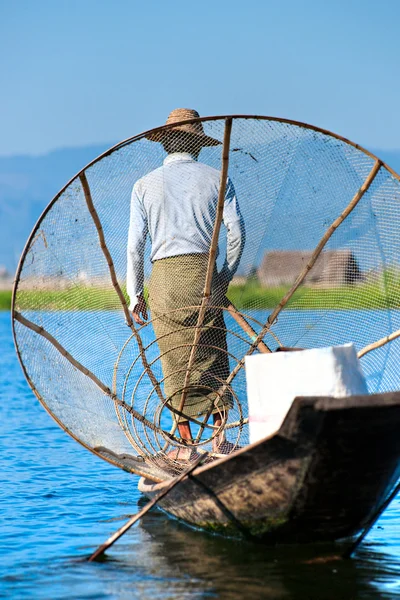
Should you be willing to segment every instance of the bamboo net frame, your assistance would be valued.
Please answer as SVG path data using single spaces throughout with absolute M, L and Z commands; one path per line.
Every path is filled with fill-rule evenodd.
M 271 351 L 263 339 L 268 332 L 279 341 L 277 333 L 270 328 L 276 323 L 277 317 L 289 302 L 296 290 L 301 286 L 308 274 L 313 268 L 318 257 L 335 231 L 353 210 L 369 188 L 382 166 L 398 181 L 400 177 L 372 154 L 346 139 L 315 127 L 288 120 L 265 117 L 241 116 L 225 117 L 225 134 L 228 121 L 232 127 L 232 121 L 236 119 L 255 119 L 259 121 L 269 121 L 273 123 L 285 123 L 327 135 L 342 141 L 372 158 L 376 159 L 372 170 L 350 204 L 332 224 L 315 249 L 312 257 L 299 275 L 295 283 L 282 298 L 259 333 L 251 327 L 241 313 L 231 304 L 225 308 L 249 337 L 252 343 L 245 355 L 251 354 L 257 349 L 261 352 L 267 353 Z M 79 175 L 80 180 L 88 209 L 96 228 L 101 249 L 107 262 L 112 284 L 122 306 L 126 321 L 131 330 L 139 349 L 139 355 L 145 371 L 149 377 L 160 401 L 166 403 L 160 387 L 160 381 L 152 371 L 151 364 L 147 358 L 146 353 L 151 344 L 143 345 L 140 330 L 134 325 L 123 293 L 118 281 L 114 264 L 106 242 L 99 216 L 95 208 L 86 175 L 87 169 L 101 159 L 110 155 L 116 150 L 128 145 L 135 140 L 143 140 L 146 136 L 146 132 L 127 140 L 110 150 L 87 166 Z M 47 243 L 44 230 L 38 233 L 39 226 L 43 219 L 66 188 L 67 184 L 45 211 L 33 232 L 22 257 L 17 273 L 13 297 L 13 314 L 15 320 L 48 340 L 50 335 L 46 330 L 30 321 L 15 309 L 16 291 L 18 287 L 25 258 L 30 246 L 40 233 L 43 237 L 47 248 Z M 113 399 L 114 387 L 112 392 L 99 378 L 100 384 L 108 389 L 109 394 L 101 390 L 113 400 L 117 413 L 119 407 L 124 415 L 130 414 L 135 419 L 153 431 L 158 430 L 151 421 L 146 419 L 137 411 L 117 397 Z M 372 350 L 381 347 L 396 338 L 400 335 L 397 331 L 363 348 L 359 353 L 360 358 Z M 75 360 L 81 367 L 80 371 L 91 379 L 90 372 L 95 377 L 93 373 L 66 351 L 63 345 L 53 338 L 56 343 L 52 345 L 73 365 Z M 221 396 L 236 376 L 244 364 L 244 357 L 238 363 L 218 393 Z M 185 398 L 190 379 L 190 371 L 192 367 L 190 361 L 186 372 L 187 380 L 181 396 Z M 247 423 L 247 417 L 235 422 L 226 424 L 226 430 Z M 201 120 L 202 123 L 210 123 L 221 119 L 221 117 L 210 117 Z M 163 431 L 175 444 L 179 440 L 170 433 Z M 197 331 L 201 330 L 204 314 L 200 321 L 200 310 L 197 326 Z M 198 339 L 192 347 L 193 357 L 196 355 Z M 207 278 L 211 284 L 212 269 L 207 269 Z M 207 301 L 206 286 L 202 304 Z M 216 262 L 210 251 L 209 262 Z M 198 119 L 191 119 L 181 123 L 192 123 Z M 219 204 L 222 194 L 220 185 Z M 226 158 L 229 162 L 229 149 Z M 286 345 L 278 341 L 280 346 Z M 137 418 L 136 413 L 143 419 Z M 27 325 L 28 321 L 33 327 Z M 224 136 L 223 154 L 225 142 Z M 157 130 L 169 128 L 164 127 Z

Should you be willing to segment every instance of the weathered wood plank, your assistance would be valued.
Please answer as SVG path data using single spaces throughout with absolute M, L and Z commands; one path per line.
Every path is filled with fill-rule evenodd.
M 398 433 L 400 425 L 400 392 L 344 398 L 300 398 L 296 399 L 281 428 L 275 436 L 242 449 L 232 455 L 199 468 L 159 504 L 162 508 L 184 521 L 212 530 L 237 535 L 245 534 L 261 538 L 270 543 L 328 541 L 352 536 L 363 527 L 372 513 L 383 500 L 400 475 L 400 437 Z M 141 480 L 140 489 L 150 497 L 165 485 Z

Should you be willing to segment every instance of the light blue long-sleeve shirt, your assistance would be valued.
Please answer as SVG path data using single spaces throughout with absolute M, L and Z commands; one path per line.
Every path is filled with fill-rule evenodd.
M 220 171 L 197 161 L 188 153 L 175 153 L 167 156 L 162 166 L 151 172 L 136 182 L 132 192 L 127 254 L 127 291 L 130 298 L 130 309 L 132 310 L 143 293 L 144 277 L 144 254 L 146 237 L 149 232 L 151 243 L 151 261 L 174 256 L 197 253 L 208 253 L 210 248 L 216 212 L 220 182 Z M 223 214 L 223 222 L 227 231 L 227 250 L 225 262 L 221 274 L 225 281 L 230 281 L 238 267 L 245 241 L 245 229 L 232 183 L 228 177 Z

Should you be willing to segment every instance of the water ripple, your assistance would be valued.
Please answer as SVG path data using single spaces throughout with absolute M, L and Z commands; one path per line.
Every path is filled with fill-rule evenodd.
M 353 560 L 315 565 L 306 564 L 310 549 L 288 548 L 269 549 L 253 544 L 220 538 L 194 530 L 156 510 L 149 514 L 119 541 L 101 564 L 80 562 L 131 514 L 138 509 L 137 479 L 96 458 L 73 441 L 57 426 L 40 406 L 25 382 L 14 351 L 8 313 L 0 313 L 0 447 L 2 459 L 0 477 L 0 527 L 1 535 L 0 558 L 0 597 L 47 600 L 120 600 L 139 598 L 155 600 L 221 598 L 237 599 L 258 598 L 323 600 L 328 599 L 371 599 L 400 597 L 400 502 L 396 501 L 383 516 Z

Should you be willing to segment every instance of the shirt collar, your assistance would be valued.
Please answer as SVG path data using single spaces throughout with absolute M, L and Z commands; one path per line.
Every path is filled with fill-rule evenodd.
M 178 152 L 170 154 L 164 159 L 163 164 L 165 165 L 178 161 L 194 161 L 196 160 L 190 153 L 186 152 Z

